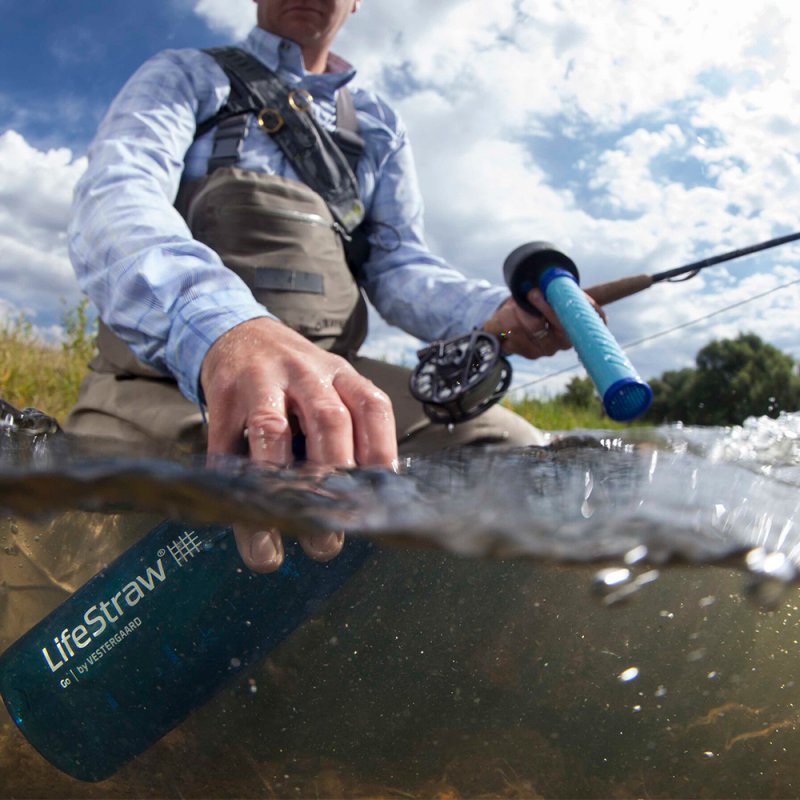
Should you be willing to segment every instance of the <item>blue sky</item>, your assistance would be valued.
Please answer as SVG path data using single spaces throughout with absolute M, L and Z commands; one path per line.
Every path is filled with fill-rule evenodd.
M 368 0 L 344 31 L 336 48 L 358 67 L 360 84 L 379 90 L 397 106 L 410 131 L 425 197 L 428 244 L 465 273 L 498 283 L 505 255 L 524 241 L 547 238 L 569 252 L 581 268 L 585 285 L 644 271 L 656 271 L 798 229 L 797 197 L 800 190 L 800 57 L 794 45 L 800 35 L 800 13 L 786 2 L 737 8 L 721 0 L 640 0 L 635 5 L 618 0 L 411 0 Z M 72 188 L 85 166 L 83 158 L 95 127 L 118 88 L 145 58 L 165 47 L 203 47 L 234 41 L 252 26 L 255 8 L 250 0 L 160 0 L 54 3 L 44 0 L 0 0 L 4 23 L 0 36 L 0 320 L 25 312 L 43 332 L 53 331 L 61 314 L 61 297 L 73 304 L 79 296 L 66 255 L 65 231 Z M 800 247 L 791 247 L 717 269 L 686 285 L 657 287 L 609 308 L 611 329 L 623 343 L 661 330 L 799 277 Z M 711 339 L 751 330 L 800 358 L 800 290 L 794 287 L 629 353 L 645 378 L 691 364 L 696 351 Z M 417 341 L 374 320 L 366 353 L 412 360 Z M 575 361 L 566 353 L 555 358 L 515 365 L 519 380 L 547 374 Z M 542 385 L 555 393 L 568 377 Z
M 0 129 L 13 128 L 38 147 L 67 146 L 79 153 L 84 152 L 105 109 L 128 77 L 149 56 L 162 49 L 172 47 L 210 46 L 224 40 L 225 36 L 214 32 L 185 4 L 150 1 L 132 3 L 73 0 L 68 3 L 54 3 L 50 0 L 32 0 L 22 3 L 11 0 L 0 0 L 4 23 L 0 36 Z

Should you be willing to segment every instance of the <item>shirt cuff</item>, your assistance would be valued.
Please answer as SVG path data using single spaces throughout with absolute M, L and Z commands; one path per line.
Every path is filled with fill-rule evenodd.
M 262 317 L 277 319 L 260 304 L 256 302 L 250 293 L 235 290 L 197 297 L 183 306 L 171 327 L 167 351 L 167 359 L 170 370 L 176 378 L 181 392 L 192 402 L 201 404 L 205 402 L 200 381 L 201 368 L 207 352 L 220 337 L 243 322 Z
M 483 328 L 486 321 L 493 317 L 498 310 L 511 296 L 510 291 L 504 287 L 492 287 L 476 305 L 474 311 L 473 321 L 470 330 L 476 327 Z

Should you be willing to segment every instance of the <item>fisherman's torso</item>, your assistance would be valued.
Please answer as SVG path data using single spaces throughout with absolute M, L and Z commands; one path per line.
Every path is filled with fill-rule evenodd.
M 247 116 L 247 135 L 240 141 L 240 154 L 233 167 L 213 168 L 215 128 L 197 137 L 187 152 L 176 206 L 186 220 L 193 237 L 215 251 L 227 267 L 243 279 L 257 301 L 276 317 L 325 349 L 344 355 L 357 352 L 367 333 L 367 309 L 344 253 L 343 243 L 323 198 L 303 183 L 281 148 L 259 125 L 255 114 Z M 336 95 L 351 81 L 354 71 L 333 55 L 329 66 L 335 70 L 322 75 L 304 73 L 299 47 L 256 29 L 241 47 L 271 69 L 291 89 L 302 89 L 314 98 L 311 111 L 320 125 L 331 133 L 337 129 Z M 355 169 L 359 193 L 368 214 L 376 184 L 378 160 L 384 161 L 394 145 L 395 133 L 372 114 L 369 96 L 356 92 L 355 101 L 359 131 L 365 141 L 365 149 Z M 101 325 L 99 341 L 101 354 L 92 368 L 124 375 L 157 376 L 156 371 L 141 362 L 105 325 Z M 213 79 L 217 104 L 214 113 L 224 108 L 230 93 L 229 80 L 220 69 Z M 198 124 L 208 117 L 208 103 L 198 99 Z M 198 53 L 206 69 L 215 67 L 207 54 Z

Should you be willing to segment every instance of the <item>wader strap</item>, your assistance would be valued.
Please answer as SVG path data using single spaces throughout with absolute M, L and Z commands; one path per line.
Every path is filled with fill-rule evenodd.
M 347 159 L 332 137 L 317 121 L 310 106 L 306 111 L 284 82 L 256 58 L 238 48 L 224 47 L 208 49 L 204 51 L 213 57 L 228 76 L 231 84 L 231 99 L 222 112 L 213 118 L 215 123 L 247 113 L 260 114 L 266 110 L 270 112 L 264 118 L 273 139 L 283 152 L 303 182 L 323 197 L 337 221 L 349 235 L 364 219 L 365 211 L 355 175 Z M 241 147 L 232 142 L 220 152 L 220 158 L 231 158 L 230 151 Z M 198 127 L 198 136 L 207 130 L 210 120 Z
M 350 167 L 355 175 L 358 163 L 365 148 L 365 141 L 359 134 L 360 128 L 352 96 L 346 87 L 342 87 L 337 93 L 336 101 L 337 113 L 337 130 L 333 133 L 332 137 L 346 158 Z
M 241 157 L 244 141 L 247 137 L 249 129 L 249 114 L 245 113 L 223 120 L 218 126 L 215 134 L 212 152 L 208 164 L 208 175 L 220 168 L 235 166 Z

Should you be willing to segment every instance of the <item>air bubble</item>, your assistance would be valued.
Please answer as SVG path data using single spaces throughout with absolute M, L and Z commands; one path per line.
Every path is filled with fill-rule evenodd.
M 628 568 L 619 568 L 609 568 L 600 570 L 594 575 L 593 582 L 596 589 L 600 591 L 610 588 L 616 588 L 631 579 L 631 572 Z
M 691 662 L 695 662 L 701 660 L 705 657 L 706 653 L 706 648 L 700 648 L 690 652 L 687 656 L 687 661 Z

